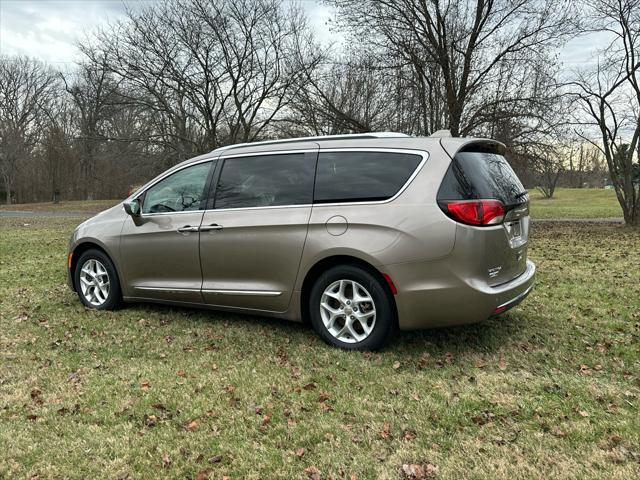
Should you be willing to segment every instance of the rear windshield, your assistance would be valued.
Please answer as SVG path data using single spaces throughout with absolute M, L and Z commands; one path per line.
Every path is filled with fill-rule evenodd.
M 454 158 L 444 178 L 438 193 L 438 200 L 498 199 L 506 205 L 513 205 L 523 203 L 528 200 L 525 189 L 513 170 L 503 156 L 495 153 L 477 152 L 459 152 Z

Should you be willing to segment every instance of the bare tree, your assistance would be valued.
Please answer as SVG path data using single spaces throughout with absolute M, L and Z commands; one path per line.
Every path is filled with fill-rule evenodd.
M 3 55 L 0 59 L 0 175 L 4 185 L 7 203 L 11 203 L 11 192 L 20 162 L 26 160 L 40 135 L 41 114 L 43 109 L 52 96 L 55 79 L 54 73 L 41 63 L 33 61 L 25 57 L 10 58 Z
M 423 98 L 429 92 L 429 109 L 440 102 L 446 106 L 446 123 L 454 136 L 469 134 L 489 119 L 487 115 L 498 110 L 504 115 L 511 111 L 526 116 L 526 108 L 514 109 L 513 105 L 524 100 L 514 89 L 514 80 L 529 68 L 530 63 L 549 58 L 547 52 L 559 47 L 563 41 L 575 33 L 575 16 L 570 2 L 558 2 L 554 0 L 453 0 L 331 0 L 327 2 L 337 7 L 340 23 L 369 46 L 401 64 L 410 66 L 421 81 Z
M 229 143 L 251 141 L 263 135 L 273 120 L 288 103 L 300 77 L 317 62 L 318 56 L 301 10 L 280 0 L 216 0 L 170 0 L 139 10 L 129 11 L 126 20 L 95 35 L 91 43 L 80 47 L 92 62 L 103 62 L 115 77 L 122 80 L 122 93 L 130 103 L 142 106 L 153 113 L 154 132 L 149 139 L 159 145 L 172 149 L 180 159 Z
M 587 128 L 595 128 L 599 133 L 598 138 L 582 131 L 581 136 L 601 151 L 606 159 L 614 188 L 619 202 L 622 208 L 625 221 L 628 225 L 640 226 L 640 183 L 634 177 L 639 161 L 637 151 L 640 141 L 640 0 L 590 0 L 585 2 L 591 16 L 593 24 L 592 28 L 610 33 L 612 40 L 611 44 L 602 52 L 595 69 L 580 75 L 577 81 L 572 83 L 575 89 L 575 95 L 582 105 L 587 118 L 585 124 Z

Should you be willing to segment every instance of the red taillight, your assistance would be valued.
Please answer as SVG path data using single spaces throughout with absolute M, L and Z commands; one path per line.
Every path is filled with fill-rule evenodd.
M 493 225 L 501 223 L 504 218 L 505 211 L 504 206 L 499 200 L 465 200 L 459 201 L 447 201 L 441 202 L 442 209 L 453 219 L 460 222 L 471 225 Z

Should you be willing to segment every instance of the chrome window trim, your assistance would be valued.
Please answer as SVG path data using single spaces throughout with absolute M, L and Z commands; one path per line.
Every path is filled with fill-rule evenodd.
M 415 149 L 404 149 L 377 147 L 338 147 L 336 148 L 322 149 L 288 150 L 283 150 L 263 152 L 254 152 L 246 154 L 222 155 L 217 160 L 224 160 L 230 158 L 237 158 L 249 156 L 262 156 L 292 153 L 299 153 L 318 152 L 319 155 L 325 152 L 377 152 L 400 153 L 418 155 L 422 157 L 422 159 L 412 174 L 401 188 L 389 199 L 377 201 L 358 201 L 326 203 L 320 203 L 293 205 L 285 205 L 254 207 L 246 207 L 215 209 L 206 209 L 205 212 L 215 212 L 268 209 L 281 208 L 305 208 L 312 207 L 362 205 L 370 205 L 390 203 L 400 196 L 409 186 L 422 169 L 429 158 L 429 154 L 427 151 Z
M 362 205 L 374 205 L 390 203 L 400 196 L 409 186 L 425 165 L 429 157 L 429 153 L 423 150 L 411 149 L 379 148 L 374 147 L 368 148 L 349 147 L 345 148 L 341 148 L 321 149 L 319 153 L 332 152 L 377 152 L 400 153 L 415 155 L 420 155 L 422 159 L 411 175 L 400 189 L 391 197 L 385 200 L 371 201 L 359 201 L 357 200 L 345 202 L 314 203 L 312 207 L 337 206 Z

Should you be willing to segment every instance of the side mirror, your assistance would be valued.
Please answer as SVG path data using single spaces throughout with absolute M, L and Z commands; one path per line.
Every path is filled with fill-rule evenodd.
M 132 200 L 124 201 L 123 205 L 125 212 L 129 215 L 133 217 L 136 217 L 140 215 L 141 205 L 140 207 L 140 202 L 137 198 Z

